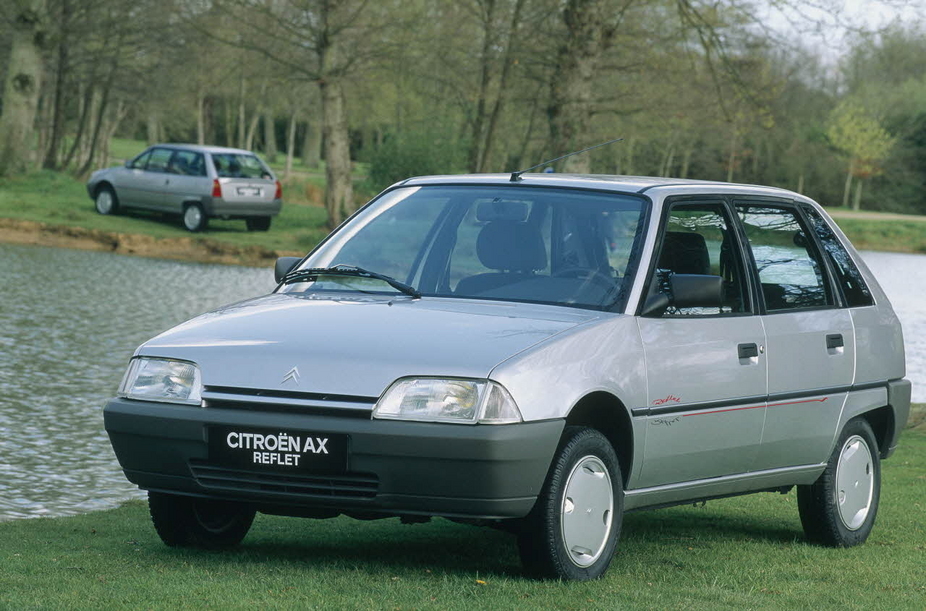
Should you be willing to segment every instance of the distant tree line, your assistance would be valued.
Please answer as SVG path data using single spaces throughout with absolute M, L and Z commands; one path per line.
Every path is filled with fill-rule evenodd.
M 272 161 L 284 156 L 286 172 L 325 161 L 328 224 L 334 226 L 353 209 L 352 163 L 368 161 L 372 189 L 413 174 L 510 171 L 618 136 L 625 141 L 557 164 L 556 171 L 674 176 L 777 185 L 806 193 L 824 203 L 926 214 L 926 32 L 911 26 L 854 35 L 851 51 L 834 68 L 800 46 L 798 33 L 782 41 L 762 25 L 760 0 L 178 0 L 6 0 L 0 9 L 0 175 L 42 168 L 82 175 L 109 163 L 109 144 L 114 136 L 160 141 L 188 141 L 256 149 Z

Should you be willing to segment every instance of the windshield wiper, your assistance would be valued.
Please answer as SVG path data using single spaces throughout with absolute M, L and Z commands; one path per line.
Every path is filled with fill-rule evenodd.
M 319 276 L 338 276 L 368 278 L 379 280 L 388 284 L 397 290 L 416 299 L 420 299 L 421 295 L 419 291 L 412 287 L 389 276 L 354 266 L 340 264 L 325 268 L 310 268 L 293 271 L 285 275 L 281 283 L 287 284 L 317 280 Z

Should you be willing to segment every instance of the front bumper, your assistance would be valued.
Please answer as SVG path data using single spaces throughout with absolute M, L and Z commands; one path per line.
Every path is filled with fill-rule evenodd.
M 118 459 L 128 479 L 143 489 L 240 501 L 297 514 L 301 508 L 402 515 L 407 514 L 490 519 L 523 517 L 531 510 L 543 484 L 565 424 L 562 419 L 507 425 L 464 425 L 375 420 L 365 418 L 176 405 L 113 398 L 104 408 L 105 426 Z M 208 432 L 211 425 L 234 426 L 347 435 L 349 439 L 348 471 L 340 475 L 317 475 L 301 472 L 283 473 L 239 469 L 209 462 Z

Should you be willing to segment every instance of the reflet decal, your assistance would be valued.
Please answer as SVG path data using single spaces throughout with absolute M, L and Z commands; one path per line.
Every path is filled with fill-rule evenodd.
M 651 421 L 651 425 L 658 425 L 671 426 L 676 423 L 680 421 L 680 415 L 672 418 L 657 418 Z
M 681 403 L 681 399 L 670 393 L 666 398 L 658 399 L 653 401 L 652 405 L 656 406 L 660 406 L 671 402 L 676 404 Z
M 293 381 L 296 385 L 300 385 L 299 384 L 300 375 L 298 369 L 295 365 L 293 368 L 286 373 L 281 382 L 281 385 L 289 381 Z

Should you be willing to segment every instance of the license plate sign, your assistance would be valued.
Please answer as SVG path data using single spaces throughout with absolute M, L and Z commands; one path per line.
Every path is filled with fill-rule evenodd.
M 348 436 L 299 431 L 289 432 L 276 430 L 230 427 L 211 427 L 209 433 L 209 460 L 215 464 L 259 470 L 266 470 L 282 472 L 343 473 L 347 470 Z
M 238 195 L 242 196 L 253 197 L 260 197 L 262 194 L 262 189 L 257 187 L 238 187 L 237 190 Z

